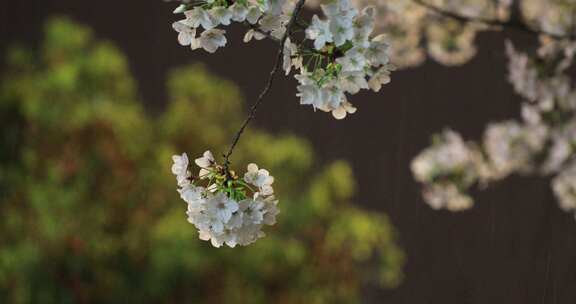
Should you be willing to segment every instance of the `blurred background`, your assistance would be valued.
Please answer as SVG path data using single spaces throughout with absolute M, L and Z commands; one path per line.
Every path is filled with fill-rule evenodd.
M 186 222 L 184 203 L 180 200 L 170 168 L 171 155 L 183 151 L 194 157 L 207 149 L 223 152 L 263 84 L 273 63 L 275 45 L 268 41 L 242 44 L 243 29 L 232 26 L 227 47 L 212 55 L 178 46 L 172 27 L 174 5 L 158 1 L 111 1 L 34 0 L 6 2 L 0 12 L 1 70 L 0 112 L 0 303 L 537 303 L 576 303 L 576 223 L 573 216 L 559 209 L 546 178 L 513 176 L 475 195 L 476 207 L 460 214 L 434 210 L 424 203 L 410 170 L 410 161 L 430 143 L 430 136 L 449 126 L 470 139 L 480 139 L 487 122 L 520 117 L 520 101 L 507 81 L 504 39 L 510 39 L 519 47 L 535 47 L 538 37 L 516 31 L 486 31 L 475 37 L 477 55 L 462 65 L 450 67 L 427 58 L 421 65 L 397 71 L 379 94 L 365 93 L 353 97 L 360 111 L 342 121 L 298 105 L 294 79 L 279 77 L 269 98 L 264 102 L 233 158 L 234 166 L 242 167 L 253 159 L 275 175 L 281 210 L 278 224 L 266 230 L 267 237 L 246 248 L 215 248 L 197 239 L 196 229 Z

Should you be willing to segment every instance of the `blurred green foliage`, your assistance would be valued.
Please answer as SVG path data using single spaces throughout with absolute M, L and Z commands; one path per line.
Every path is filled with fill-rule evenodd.
M 176 182 L 170 171 L 172 154 L 187 151 L 191 156 L 200 155 L 206 148 L 224 149 L 243 116 L 239 91 L 232 83 L 212 76 L 201 66 L 185 67 L 172 72 L 168 84 L 171 102 L 162 116 L 153 119 L 144 114 L 124 56 L 110 43 L 95 40 L 89 30 L 64 19 L 53 19 L 47 23 L 45 39 L 39 51 L 17 46 L 10 50 L 0 92 L 0 296 L 0 303 L 349 303 L 360 301 L 360 287 L 377 282 L 392 288 L 401 278 L 403 255 L 395 242 L 393 228 L 385 216 L 361 210 L 349 204 L 355 187 L 350 168 L 344 161 L 324 166 L 318 165 L 308 142 L 294 136 L 276 136 L 253 128 L 245 136 L 232 161 L 237 167 L 253 159 L 274 173 L 281 210 L 278 224 L 267 229 L 267 237 L 246 248 L 212 248 L 209 243 L 198 240 L 197 231 L 186 221 L 185 204 L 176 193 Z

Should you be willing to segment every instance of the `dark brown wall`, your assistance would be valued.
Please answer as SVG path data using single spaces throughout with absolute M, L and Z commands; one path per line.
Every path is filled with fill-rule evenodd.
M 366 289 L 365 303 L 444 304 L 485 303 L 576 303 L 576 223 L 573 216 L 559 210 L 545 179 L 514 177 L 474 196 L 478 204 L 473 210 L 458 214 L 432 210 L 420 199 L 419 186 L 413 181 L 408 163 L 421 149 L 428 145 L 430 135 L 449 125 L 471 139 L 478 139 L 487 122 L 517 117 L 520 101 L 506 81 L 506 60 L 503 49 L 504 37 L 512 37 L 518 45 L 533 46 L 534 37 L 507 33 L 483 33 L 477 41 L 481 53 L 467 65 L 451 69 L 429 61 L 419 68 L 394 73 L 392 83 L 386 86 L 380 94 L 361 94 L 352 99 L 360 110 L 345 121 L 335 121 L 329 116 L 298 105 L 294 81 L 284 78 L 277 82 L 270 97 L 259 110 L 256 124 L 278 133 L 291 132 L 306 137 L 312 142 L 322 161 L 343 158 L 351 162 L 359 183 L 357 202 L 366 208 L 388 213 L 398 230 L 402 245 L 408 256 L 404 282 L 398 289 L 389 291 L 371 287 Z M 0 37 L 3 47 L 10 41 L 38 42 L 41 26 L 47 16 L 62 14 L 93 27 L 98 37 L 112 40 L 128 54 L 131 67 L 139 83 L 147 108 L 152 113 L 160 112 L 166 100 L 164 86 L 166 71 L 183 63 L 204 62 L 212 72 L 236 82 L 241 88 L 248 101 L 255 97 L 269 71 L 273 58 L 273 45 L 268 42 L 259 42 L 244 46 L 238 29 L 228 36 L 230 46 L 212 55 L 191 51 L 178 46 L 170 25 L 175 18 L 171 13 L 172 6 L 156 0 L 128 1 L 29 0 L 4 3 L 0 12 Z

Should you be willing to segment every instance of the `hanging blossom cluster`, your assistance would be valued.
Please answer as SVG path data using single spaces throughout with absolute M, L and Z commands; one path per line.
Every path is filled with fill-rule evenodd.
M 433 138 L 434 145 L 424 151 L 412 161 L 411 168 L 416 180 L 426 185 L 423 194 L 426 201 L 433 209 L 441 209 L 445 208 L 452 211 L 457 211 L 467 209 L 471 207 L 473 203 L 472 199 L 463 192 L 478 179 L 478 175 L 475 169 L 481 162 L 481 156 L 478 150 L 471 145 L 464 142 L 460 135 L 450 130 L 446 130 L 441 134 Z
M 304 31 L 304 38 L 290 32 L 284 45 L 283 68 L 288 76 L 293 69 L 299 71 L 295 76 L 299 83 L 297 95 L 302 105 L 310 105 L 315 109 L 331 113 L 336 119 L 342 119 L 357 110 L 348 100 L 346 94 L 353 95 L 366 88 L 378 92 L 384 84 L 390 82 L 390 74 L 394 67 L 389 61 L 388 52 L 389 47 L 383 35 L 372 37 L 375 24 L 376 10 L 372 7 L 367 7 L 360 12 L 351 6 L 350 0 L 332 0 L 321 6 L 326 19 L 321 19 L 318 15 L 314 15 L 309 25 L 303 19 L 296 22 L 296 31 Z M 226 45 L 225 30 L 218 28 L 236 22 L 243 23 L 249 28 L 244 37 L 245 42 L 267 38 L 280 41 L 286 32 L 286 28 L 295 7 L 295 2 L 291 0 L 210 0 L 196 4 L 183 4 L 174 12 L 185 14 L 185 19 L 175 22 L 172 27 L 178 32 L 178 40 L 181 45 L 197 49 L 201 48 L 211 53 Z
M 321 6 L 326 19 L 322 19 L 316 15 L 312 16 L 312 21 L 305 31 L 306 40 L 312 41 L 313 48 L 306 49 L 287 40 L 285 48 L 284 68 L 287 74 L 291 72 L 291 67 L 295 67 L 300 72 L 294 76 L 299 81 L 298 94 L 301 104 L 310 105 L 319 110 L 332 113 L 335 118 L 342 119 L 356 111 L 355 107 L 347 100 L 346 93 L 353 95 L 364 89 L 371 89 L 377 93 L 382 86 L 390 81 L 390 73 L 395 67 L 389 63 L 388 51 L 389 47 L 383 35 L 372 37 L 375 21 L 376 11 L 374 7 L 367 7 L 360 12 L 351 6 L 349 0 L 337 0 Z
M 452 131 L 446 131 L 434 140 L 432 146 L 421 152 L 412 162 L 412 170 L 417 180 L 424 184 L 424 200 L 435 209 L 444 208 L 454 211 L 463 210 L 472 206 L 472 199 L 466 194 L 474 184 L 483 187 L 490 183 L 503 179 L 512 174 L 534 174 L 552 177 L 552 188 L 562 209 L 571 212 L 576 212 L 576 90 L 570 85 L 570 78 L 564 74 L 574 56 L 574 51 L 566 48 L 540 48 L 539 58 L 531 58 L 515 50 L 511 44 L 507 42 L 507 51 L 509 58 L 509 79 L 518 94 L 525 98 L 522 108 L 522 121 L 512 120 L 490 124 L 485 131 L 482 145 L 463 141 L 460 135 Z
M 210 151 L 206 151 L 202 157 L 195 159 L 195 164 L 200 168 L 197 176 L 193 175 L 189 169 L 189 160 L 186 153 L 173 156 L 172 172 L 176 177 L 179 195 L 188 205 L 187 211 L 188 221 L 198 229 L 200 240 L 210 241 L 214 247 L 220 247 L 224 244 L 230 247 L 249 245 L 265 235 L 262 229 L 263 225 L 274 225 L 279 211 L 272 186 L 274 179 L 267 170 L 258 168 L 255 164 L 248 165 L 247 171 L 241 179 L 233 172 L 218 164 Z

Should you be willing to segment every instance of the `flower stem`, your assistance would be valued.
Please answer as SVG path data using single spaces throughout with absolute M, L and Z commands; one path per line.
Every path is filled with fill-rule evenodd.
M 284 49 L 285 42 L 289 37 L 299 15 L 304 5 L 305 0 L 299 0 L 296 5 L 289 21 L 286 27 L 286 31 L 280 41 L 280 45 L 279 45 L 275 63 L 271 71 L 268 79 L 264 88 L 259 95 L 256 101 L 251 108 L 248 116 L 241 126 L 237 133 L 236 133 L 230 146 L 226 154 L 224 154 L 224 164 L 225 170 L 227 173 L 230 162 L 229 160 L 245 129 L 251 120 L 255 118 L 255 114 L 258 107 L 270 91 L 275 77 L 283 59 Z

